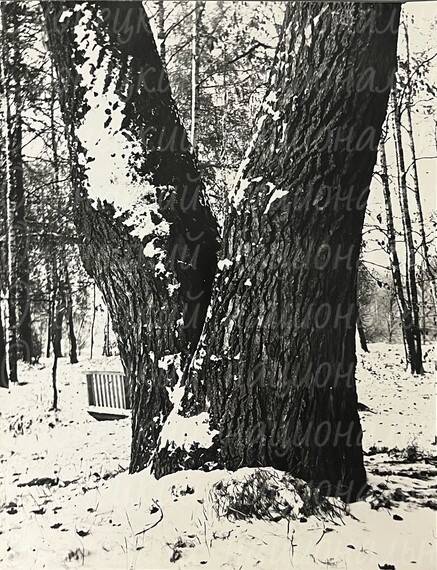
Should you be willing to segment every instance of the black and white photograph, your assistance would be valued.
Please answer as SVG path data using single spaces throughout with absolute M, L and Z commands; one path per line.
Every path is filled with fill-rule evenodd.
M 437 428 L 435 343 L 437 336 L 437 1 L 388 2 L 203 0 L 0 0 L 0 570 L 437 570 Z

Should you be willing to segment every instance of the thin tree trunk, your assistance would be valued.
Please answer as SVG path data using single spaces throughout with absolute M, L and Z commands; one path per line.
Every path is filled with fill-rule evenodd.
M 104 337 L 103 350 L 102 355 L 108 357 L 112 355 L 112 353 L 110 347 L 110 320 L 109 311 L 107 311 L 107 316 L 106 323 L 104 329 Z
M 57 373 L 58 357 L 54 343 L 53 349 L 54 357 L 53 355 L 52 376 L 52 386 L 53 394 L 52 405 L 51 409 L 57 412 L 58 408 L 58 400 L 57 377 Z M 55 338 L 52 339 L 55 341 Z
M 256 135 L 243 164 L 224 230 L 224 250 L 211 307 L 211 317 L 207 322 L 185 384 L 173 392 L 173 398 L 184 388 L 184 396 L 166 422 L 174 440 L 165 429 L 153 468 L 158 476 L 181 468 L 197 468 L 207 462 L 233 470 L 242 466 L 270 466 L 290 472 L 320 487 L 324 491 L 352 500 L 361 494 L 366 484 L 355 383 L 355 348 L 357 273 L 365 209 L 382 126 L 395 67 L 399 7 L 393 4 L 323 3 L 304 2 L 287 4 L 284 27 Z M 193 426 L 193 433 L 177 432 L 187 422 Z M 361 82 L 370 67 L 374 81 Z
M 390 265 L 399 308 L 402 329 L 407 362 L 412 366 L 411 363 L 415 358 L 415 341 L 413 333 L 411 308 L 405 297 L 399 260 L 396 244 L 396 234 L 394 224 L 393 213 L 389 182 L 385 145 L 382 142 L 380 146 L 381 167 L 382 171 L 381 174 L 386 214 L 386 220 L 388 241 Z
M 412 325 L 413 334 L 415 345 L 415 349 L 411 362 L 411 372 L 421 374 L 424 372 L 423 367 L 420 331 L 420 317 L 416 273 L 415 246 L 413 238 L 412 226 L 409 206 L 404 155 L 401 128 L 401 110 L 397 100 L 396 87 L 392 92 L 394 111 L 395 135 L 395 141 L 399 162 L 400 178 L 399 182 L 400 194 L 400 202 L 405 234 L 407 266 L 407 273 L 411 299 Z
M 95 315 L 96 317 L 96 285 L 94 282 L 93 287 L 93 305 L 91 326 L 90 335 L 90 359 L 94 358 L 93 357 L 94 339 Z
M 23 144 L 22 135 L 22 109 L 23 105 L 21 80 L 22 58 L 20 44 L 20 28 L 19 17 L 22 11 L 23 4 L 17 2 L 12 5 L 12 26 L 14 34 L 13 38 L 12 73 L 14 80 L 13 86 L 11 87 L 14 112 L 13 116 L 11 162 L 15 200 L 16 252 L 16 301 L 18 316 L 18 323 L 17 330 L 20 355 L 23 360 L 30 363 L 32 359 L 32 337 L 30 291 L 30 271 L 28 245 L 28 235 L 26 215 L 26 197 L 25 193 L 22 148 Z
M 190 140 L 192 148 L 196 150 L 197 143 L 196 136 L 198 117 L 198 102 L 199 56 L 199 33 L 201 13 L 201 0 L 194 0 L 195 6 L 193 13 L 193 18 L 191 54 L 191 119 Z
M 410 259 L 408 255 L 408 243 L 406 223 L 403 209 L 401 208 L 402 236 L 405 248 L 405 291 L 406 301 L 411 308 L 412 304 L 410 282 Z M 397 120 L 396 116 L 396 112 L 394 109 L 392 121 L 394 137 L 394 145 L 396 164 L 397 191 L 399 204 L 401 205 L 402 201 L 402 190 L 401 186 L 402 182 L 402 177 L 400 161 L 399 148 L 396 132 L 397 128 L 396 124 Z M 392 91 L 392 96 L 393 108 L 395 108 L 396 104 L 393 93 Z
M 53 298 L 53 312 L 52 335 L 52 344 L 55 356 L 58 358 L 62 357 L 62 333 L 64 312 L 63 293 L 63 285 L 59 276 L 57 263 L 54 259 L 52 267 Z
M 159 50 L 161 61 L 165 68 L 166 62 L 166 46 L 165 39 L 166 41 L 165 26 L 165 13 L 164 0 L 158 0 L 158 32 L 159 46 Z
M 420 278 L 422 294 L 422 325 L 421 329 L 422 333 L 423 343 L 424 345 L 426 342 L 426 336 L 427 332 L 426 325 L 426 297 L 425 272 L 421 267 L 420 274 Z
M 437 306 L 436 289 L 436 276 L 430 262 L 429 250 L 425 228 L 418 173 L 417 166 L 417 158 L 415 145 L 412 115 L 412 93 L 410 61 L 410 53 L 408 28 L 406 22 L 403 23 L 406 43 L 406 47 L 407 99 L 406 107 L 408 123 L 408 131 L 412 156 L 413 188 L 418 215 L 419 228 L 424 261 L 430 282 L 432 297 L 435 311 Z
M 65 266 L 65 271 L 66 297 L 65 302 L 67 323 L 68 325 L 68 330 L 70 349 L 69 353 L 70 359 L 70 363 L 74 364 L 78 363 L 77 350 L 77 342 L 74 329 L 73 302 L 70 279 L 67 266 Z
M 51 277 L 52 270 L 48 262 L 46 271 L 47 273 L 47 296 L 48 300 L 47 321 L 47 338 L 46 357 L 49 358 L 50 357 L 52 338 L 53 321 L 54 311 L 54 296 Z
M 16 223 L 15 218 L 17 207 L 17 203 L 14 184 L 13 157 L 14 147 L 12 134 L 13 130 L 13 123 L 11 115 L 10 101 L 8 96 L 10 85 L 9 55 L 7 33 L 11 6 L 1 3 L 0 7 L 1 13 L 2 39 L 1 44 L 1 82 L 3 91 L 2 96 L 2 108 L 3 118 L 2 123 L 6 170 L 6 219 L 7 229 L 6 233 L 7 247 L 7 268 L 8 310 L 8 346 L 9 378 L 12 383 L 18 382 L 17 362 L 18 358 L 17 343 L 16 287 L 17 283 L 16 266 Z
M 357 328 L 359 335 L 360 343 L 362 350 L 368 353 L 369 351 L 366 338 L 365 332 L 361 318 L 360 313 L 358 307 L 357 314 Z
M 1 311 L 0 309 L 0 387 L 9 388 L 9 381 L 7 367 L 7 359 L 6 342 L 3 325 Z

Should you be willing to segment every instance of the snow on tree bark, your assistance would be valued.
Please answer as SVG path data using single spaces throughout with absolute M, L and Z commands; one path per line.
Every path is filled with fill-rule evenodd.
M 366 485 L 355 384 L 356 281 L 363 221 L 373 168 L 395 68 L 399 6 L 350 3 L 329 4 L 304 2 L 288 4 L 283 31 L 271 76 L 271 84 L 258 121 L 258 132 L 243 164 L 224 231 L 224 250 L 211 307 L 180 403 L 179 414 L 170 414 L 153 468 L 158 476 L 178 469 L 199 467 L 207 459 L 233 470 L 241 466 L 271 466 L 288 471 L 320 486 L 324 491 L 354 499 Z M 189 426 L 205 433 L 215 444 L 203 451 L 187 431 Z M 169 441 L 168 432 L 175 434 L 175 441 Z
M 104 296 L 118 340 L 123 366 L 131 384 L 133 415 L 132 472 L 146 465 L 154 448 L 163 423 L 173 406 L 169 393 L 180 377 L 196 346 L 201 332 L 215 272 L 218 235 L 215 221 L 209 209 L 195 159 L 172 98 L 167 76 L 159 57 L 148 21 L 140 2 L 42 2 L 51 50 L 60 80 L 61 102 L 73 165 L 72 176 L 75 191 L 76 224 L 81 237 L 80 249 L 85 268 L 95 279 Z

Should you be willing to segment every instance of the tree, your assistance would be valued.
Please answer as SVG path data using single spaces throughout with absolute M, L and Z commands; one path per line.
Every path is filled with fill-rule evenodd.
M 232 469 L 244 465 L 269 465 L 288 470 L 320 486 L 323 491 L 355 499 L 365 484 L 355 386 L 356 279 L 364 211 L 394 69 L 399 6 L 344 4 L 331 7 L 310 3 L 289 4 L 256 139 L 248 151 L 226 223 L 223 253 L 209 320 L 204 324 L 216 263 L 217 233 L 215 223 L 204 201 L 203 190 L 186 135 L 176 115 L 167 80 L 140 3 L 106 2 L 65 10 L 63 3 L 43 2 L 51 48 L 64 89 L 61 95 L 72 157 L 78 227 L 85 238 L 81 246 L 84 264 L 99 284 L 108 305 L 126 373 L 133 385 L 133 437 L 131 471 L 142 469 L 152 458 L 157 476 L 175 469 L 204 466 L 208 459 Z M 93 169 L 98 158 L 83 133 L 91 102 L 88 68 L 99 105 L 108 110 L 105 135 L 113 138 L 122 132 L 129 142 L 141 143 L 138 149 L 127 146 L 122 159 L 130 167 L 123 186 L 140 195 L 144 209 L 119 210 L 101 190 L 92 194 Z M 182 422 L 185 428 L 204 429 L 204 441 L 196 445 L 171 443 L 169 430 Z M 99 46 L 98 66 L 77 42 L 79 37 Z M 132 90 L 121 99 L 121 69 Z M 181 199 L 193 198 L 190 209 L 181 209 Z M 153 224 L 145 230 L 141 222 L 149 213 Z M 193 361 L 192 356 L 202 332 L 202 340 Z M 170 229 L 160 236 L 164 220 Z M 122 107 L 122 117 L 113 109 Z M 132 189 L 132 178 L 140 184 Z
M 370 301 L 371 290 L 370 277 L 362 261 L 360 261 L 358 270 L 357 293 L 357 329 L 361 347 L 364 352 L 369 352 L 363 319 L 363 315 L 366 305 L 368 305 Z
M 70 346 L 69 355 L 71 364 L 75 364 L 78 363 L 77 350 L 77 342 L 75 333 L 74 329 L 73 306 L 73 298 L 70 278 L 67 264 L 65 264 L 64 269 L 65 287 L 64 296 L 64 300 L 66 312 L 66 317 L 68 329 L 69 342 Z
M 81 236 L 80 250 L 85 267 L 99 285 L 110 313 L 124 368 L 131 385 L 133 413 L 132 458 L 143 456 L 155 449 L 162 424 L 173 407 L 168 390 L 176 384 L 195 348 L 202 329 L 215 272 L 218 241 L 216 224 L 207 204 L 203 187 L 187 136 L 175 109 L 166 73 L 161 63 L 141 2 L 107 2 L 76 4 L 73 11 L 69 2 L 43 2 L 41 5 L 46 19 L 50 49 L 60 78 L 60 99 L 65 122 L 68 126 L 68 141 L 71 157 L 77 227 Z M 117 189 L 131 200 L 128 206 L 117 203 Z M 89 42 L 99 46 L 99 57 L 86 51 Z M 101 192 L 104 186 L 109 190 L 105 197 Z M 101 176 L 105 172 L 109 175 L 105 182 Z
M 406 99 L 407 129 L 412 159 L 413 188 L 418 216 L 418 220 L 423 256 L 430 283 L 434 306 L 437 306 L 435 287 L 436 276 L 430 260 L 428 241 L 426 234 L 420 189 L 417 165 L 417 157 L 412 116 L 412 110 L 413 102 L 412 98 L 414 86 L 411 70 L 411 63 L 408 26 L 405 20 L 403 24 L 406 48 L 406 59 L 405 63 L 406 79 Z M 434 89 L 426 85 L 428 91 Z
M 393 210 L 392 204 L 385 146 L 383 141 L 380 148 L 381 166 L 381 175 L 386 213 L 387 236 L 388 240 L 389 256 L 394 288 L 396 292 L 398 302 L 407 362 L 412 363 L 416 362 L 416 347 L 411 306 L 405 294 L 396 243 L 396 233 L 394 225 Z
M 8 239 L 9 271 L 9 317 L 11 344 L 14 343 L 16 347 L 9 352 L 12 361 L 18 353 L 26 362 L 31 362 L 32 352 L 31 310 L 30 303 L 30 273 L 27 220 L 27 199 L 24 180 L 23 145 L 23 117 L 25 92 L 23 87 L 24 73 L 23 52 L 24 48 L 23 23 L 27 11 L 24 3 L 14 2 L 5 2 L 2 8 L 3 41 L 8 43 L 3 48 L 3 67 L 6 107 L 4 126 L 5 140 L 8 147 L 6 168 L 8 173 L 7 180 Z M 11 362 L 11 378 L 16 376 L 15 365 Z
M 3 325 L 1 311 L 0 312 L 0 387 L 8 387 L 9 383 L 7 367 L 7 359 L 6 342 Z
M 2 4 L 0 8 L 1 12 L 2 45 L 1 62 L 2 108 L 2 134 L 4 150 L 4 158 L 6 174 L 6 232 L 7 254 L 7 280 L 8 302 L 8 349 L 9 377 L 11 382 L 18 382 L 17 361 L 17 325 L 16 302 L 16 286 L 17 282 L 16 267 L 16 232 L 15 215 L 17 208 L 16 190 L 14 180 L 13 157 L 17 150 L 12 137 L 13 125 L 10 97 L 8 97 L 10 73 L 9 62 L 9 52 L 6 39 L 8 23 L 8 11 L 14 8 L 10 5 Z
M 257 138 L 247 154 L 224 230 L 224 251 L 211 310 L 180 406 L 167 423 L 175 434 L 190 420 L 192 426 L 209 417 L 209 434 L 215 433 L 216 462 L 232 469 L 242 466 L 269 465 L 290 471 L 321 486 L 327 492 L 356 497 L 365 483 L 354 378 L 357 268 L 365 206 L 396 60 L 396 43 L 399 6 L 334 5 L 328 9 L 317 3 L 288 4 L 283 34 L 271 78 L 271 88 L 264 102 Z M 153 469 L 160 475 L 182 467 L 195 467 L 208 456 L 193 444 L 167 441 L 163 436 Z
M 402 138 L 401 123 L 401 111 L 395 87 L 392 92 L 394 134 L 398 174 L 399 199 L 402 216 L 403 233 L 406 251 L 406 285 L 407 301 L 411 308 L 411 314 L 412 318 L 409 327 L 411 331 L 412 340 L 414 344 L 414 351 L 409 353 L 411 370 L 414 373 L 423 374 L 423 369 L 421 339 L 420 334 L 420 319 L 416 272 L 416 258 L 412 224 L 411 219 L 407 185 L 407 176 Z
M 202 13 L 204 9 L 204 3 L 200 0 L 195 0 L 195 5 L 193 13 L 192 42 L 191 65 L 191 111 L 190 134 L 190 140 L 192 148 L 196 150 L 196 135 L 198 111 L 199 70 L 199 31 L 201 24 Z

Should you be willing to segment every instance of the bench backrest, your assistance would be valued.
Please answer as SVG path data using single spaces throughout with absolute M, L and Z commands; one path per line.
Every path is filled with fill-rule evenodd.
M 88 392 L 88 403 L 92 406 L 96 406 L 114 408 L 131 409 L 128 382 L 126 377 L 121 372 L 90 372 L 86 373 Z

